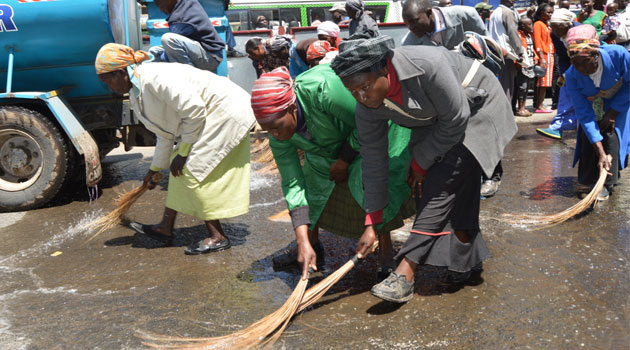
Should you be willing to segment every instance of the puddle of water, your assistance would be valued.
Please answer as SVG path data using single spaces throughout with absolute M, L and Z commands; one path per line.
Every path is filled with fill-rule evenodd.
M 250 176 L 250 190 L 253 191 L 261 190 L 262 189 L 272 187 L 276 181 L 273 177 L 263 175 L 259 174 L 252 168 Z
M 0 257 L 0 270 L 1 280 L 8 284 L 12 281 L 19 280 L 21 285 L 27 285 L 31 284 L 40 288 L 13 290 L 9 293 L 4 294 L 0 294 L 0 305 L 4 305 L 0 308 L 0 343 L 3 349 L 29 349 L 31 342 L 26 337 L 12 331 L 12 325 L 9 320 L 12 314 L 7 308 L 9 300 L 15 299 L 26 294 L 58 294 L 56 293 L 76 295 L 78 290 L 64 287 L 50 288 L 41 288 L 42 280 L 33 272 L 33 268 L 26 268 L 14 266 L 23 258 L 46 254 L 60 246 L 65 242 L 78 236 L 90 234 L 84 229 L 85 225 L 102 216 L 102 210 L 98 210 L 90 213 L 84 213 L 83 217 L 77 222 L 51 237 L 44 242 L 23 250 L 19 251 L 12 255 L 5 257 Z M 116 292 L 110 291 L 99 291 L 95 294 L 111 294 Z M 24 216 L 23 212 L 21 216 L 12 216 L 20 219 Z M 48 226 L 48 222 L 44 222 L 43 227 Z M 23 279 L 30 280 L 27 284 Z
M 30 344 L 29 340 L 23 336 L 14 333 L 10 330 L 12 326 L 9 320 L 3 317 L 2 315 L 7 315 L 6 306 L 3 306 L 0 310 L 0 343 L 3 347 L 5 349 L 25 350 L 29 348 Z
M 0 261 L 3 264 L 22 257 L 27 257 L 49 253 L 54 247 L 58 247 L 63 243 L 77 236 L 88 236 L 92 232 L 85 229 L 85 226 L 95 220 L 99 219 L 103 214 L 103 209 L 98 210 L 93 212 L 84 213 L 82 218 L 77 222 L 51 237 L 41 244 L 38 244 L 30 248 L 20 251 L 9 257 Z M 44 222 L 44 226 L 48 226 L 48 222 Z

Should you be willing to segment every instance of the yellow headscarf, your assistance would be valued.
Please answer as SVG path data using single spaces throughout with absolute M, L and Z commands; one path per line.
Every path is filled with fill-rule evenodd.
M 113 43 L 108 43 L 101 48 L 98 53 L 95 62 L 95 66 L 97 74 L 108 73 L 119 69 L 123 69 L 131 65 L 140 63 L 150 59 L 149 53 L 141 50 L 135 51 L 131 48 L 124 45 Z

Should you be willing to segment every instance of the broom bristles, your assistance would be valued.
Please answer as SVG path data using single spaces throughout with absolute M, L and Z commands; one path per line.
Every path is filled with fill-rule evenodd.
M 144 184 L 129 191 L 120 194 L 115 201 L 117 206 L 116 208 L 106 215 L 85 225 L 82 229 L 97 229 L 97 232 L 86 241 L 87 243 L 100 234 L 114 227 L 120 223 L 124 215 L 135 202 L 148 188 Z M 152 176 L 151 182 L 155 183 L 160 182 L 163 176 L 161 173 L 157 173 Z
M 142 332 L 138 332 L 137 336 L 144 339 L 143 344 L 154 348 L 177 349 L 200 349 L 231 348 L 238 349 L 267 348 L 273 345 L 281 335 L 293 316 L 313 304 L 323 296 L 326 292 L 355 266 L 356 258 L 354 257 L 321 281 L 306 291 L 307 280 L 300 280 L 294 291 L 282 307 L 244 329 L 224 336 L 205 338 L 195 338 L 164 336 Z M 367 252 L 373 252 L 379 244 L 376 240 Z M 178 342 L 184 342 L 187 344 L 172 344 Z
M 515 225 L 523 225 L 528 226 L 531 228 L 539 228 L 550 227 L 561 223 L 583 212 L 596 202 L 599 194 L 602 190 L 606 181 L 607 173 L 606 169 L 602 169 L 598 181 L 585 198 L 569 208 L 554 214 L 534 214 L 530 213 L 512 214 L 503 214 L 500 220 L 507 223 Z

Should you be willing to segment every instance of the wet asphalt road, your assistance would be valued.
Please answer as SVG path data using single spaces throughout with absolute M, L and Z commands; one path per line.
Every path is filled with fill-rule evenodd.
M 279 349 L 629 349 L 630 340 L 630 270 L 630 189 L 628 169 L 622 173 L 622 183 L 608 202 L 598 204 L 595 210 L 582 217 L 548 229 L 529 231 L 494 220 L 505 212 L 557 212 L 577 202 L 575 180 L 576 170 L 571 168 L 574 132 L 560 142 L 536 136 L 535 127 L 546 127 L 549 117 L 520 120 L 518 135 L 509 146 L 504 162 L 505 176 L 498 195 L 481 201 L 482 232 L 494 257 L 484 264 L 483 281 L 466 285 L 444 285 L 444 270 L 421 266 L 416 281 L 416 294 L 410 303 L 397 306 L 383 302 L 368 293 L 375 279 L 373 256 L 352 271 L 315 306 L 295 318 L 275 347 Z M 175 247 L 165 247 L 121 225 L 85 243 L 90 234 L 79 227 L 111 210 L 116 191 L 137 186 L 149 165 L 151 149 L 134 150 L 129 153 L 110 156 L 105 161 L 101 198 L 90 205 L 85 188 L 78 184 L 69 189 L 52 207 L 22 213 L 0 214 L 0 349 L 139 349 L 144 347 L 134 333 L 141 330 L 170 335 L 201 336 L 224 335 L 250 324 L 281 306 L 297 282 L 298 270 L 273 271 L 270 257 L 291 243 L 294 235 L 285 215 L 277 222 L 267 219 L 285 209 L 277 175 L 252 174 L 251 211 L 247 215 L 222 221 L 234 247 L 228 251 L 202 256 L 185 256 L 182 247 L 205 236 L 202 221 L 181 215 L 176 222 Z M 165 179 L 156 190 L 146 193 L 129 212 L 129 218 L 152 224 L 161 218 L 167 183 Z M 323 232 L 327 271 L 335 270 L 353 254 L 355 242 Z M 405 229 L 395 233 L 396 240 L 404 241 Z

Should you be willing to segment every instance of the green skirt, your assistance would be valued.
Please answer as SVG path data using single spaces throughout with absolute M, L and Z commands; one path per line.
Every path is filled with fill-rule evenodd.
M 361 236 L 365 229 L 365 212 L 355 199 L 351 193 L 347 182 L 336 184 L 328 200 L 322 213 L 319 218 L 317 225 L 323 229 L 337 235 L 352 238 L 356 238 Z M 397 215 L 383 226 L 378 232 L 380 234 L 389 232 L 403 226 L 403 220 L 416 214 L 414 201 L 409 196 L 403 203 Z
M 192 175 L 188 169 L 184 168 L 182 176 L 175 177 L 170 174 L 166 203 L 166 207 L 181 213 L 193 216 L 205 221 L 234 217 L 247 213 L 249 209 L 250 155 L 250 148 L 249 135 L 241 143 L 230 152 L 204 180 L 200 182 Z M 175 150 L 172 159 L 177 154 Z

